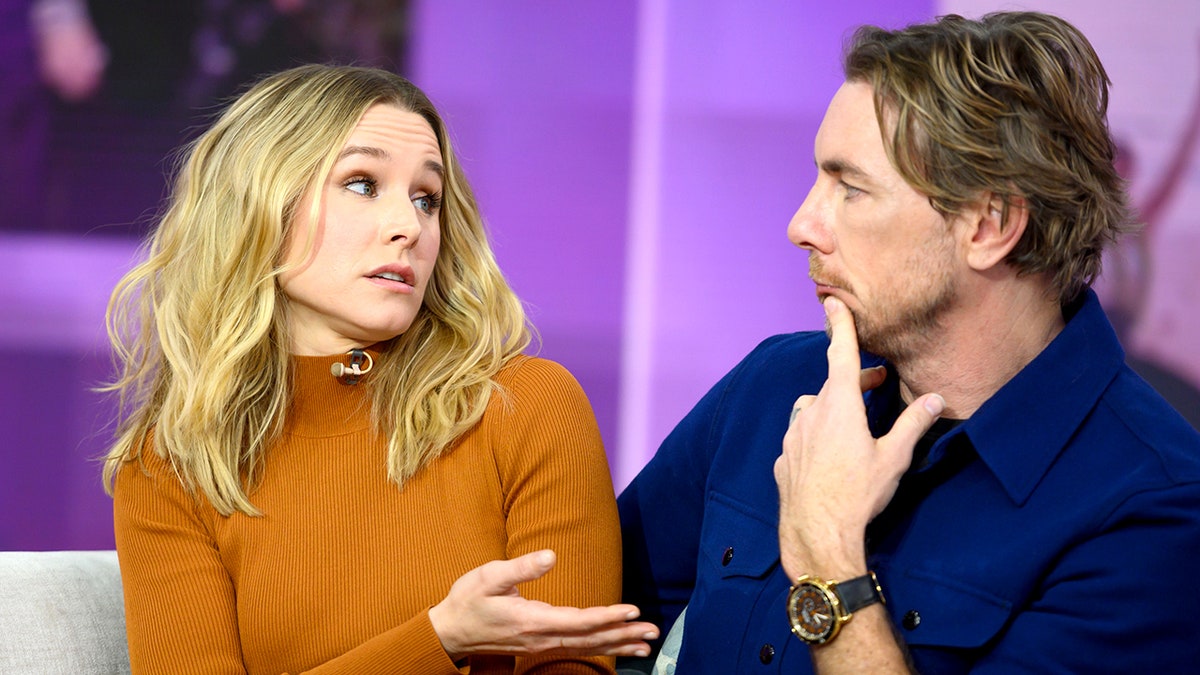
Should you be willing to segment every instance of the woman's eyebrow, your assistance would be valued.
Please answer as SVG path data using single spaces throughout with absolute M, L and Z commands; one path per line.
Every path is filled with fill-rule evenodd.
M 350 156 L 357 155 L 363 155 L 385 161 L 391 160 L 391 154 L 384 149 L 376 146 L 366 146 L 352 145 L 345 148 L 338 154 L 337 161 L 340 161 Z M 443 166 L 440 162 L 432 160 L 425 160 L 423 168 L 436 174 L 440 179 L 444 179 L 445 174 L 445 170 Z
M 390 160 L 390 154 L 382 148 L 371 146 L 360 146 L 355 145 L 345 147 L 339 154 L 337 158 L 339 161 L 347 157 L 360 154 L 383 160 Z

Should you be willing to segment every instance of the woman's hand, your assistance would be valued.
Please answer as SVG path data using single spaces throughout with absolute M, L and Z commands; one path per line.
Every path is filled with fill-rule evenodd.
M 467 572 L 454 583 L 445 599 L 429 610 L 430 620 L 448 655 L 456 661 L 472 654 L 549 655 L 578 656 L 600 655 L 621 656 L 649 656 L 649 646 L 646 641 L 658 638 L 658 629 L 648 622 L 632 622 L 640 615 L 636 606 L 624 604 L 585 608 L 561 607 L 522 598 L 515 586 L 542 577 L 555 565 L 554 551 L 541 550 L 506 561 L 492 561 Z

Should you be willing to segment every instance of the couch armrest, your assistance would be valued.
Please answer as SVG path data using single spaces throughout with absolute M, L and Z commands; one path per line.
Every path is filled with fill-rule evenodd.
M 120 674 L 130 672 L 125 630 L 123 598 L 116 551 L 54 551 L 50 552 L 0 552 L 0 672 L 36 675 L 46 673 Z

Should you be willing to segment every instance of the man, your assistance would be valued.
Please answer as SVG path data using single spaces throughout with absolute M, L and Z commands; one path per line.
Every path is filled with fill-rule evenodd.
M 1191 577 L 1200 556 L 1200 436 L 1131 370 L 1089 284 L 1099 270 L 1101 249 L 1127 227 L 1128 211 L 1105 120 L 1108 78 L 1087 40 L 1067 22 L 1038 13 L 1000 13 L 973 22 L 955 16 L 894 32 L 868 27 L 857 32 L 844 61 L 846 82 L 834 96 L 815 140 L 816 182 L 788 227 L 791 240 L 809 253 L 810 271 L 828 318 L 828 333 L 787 334 L 766 340 L 699 402 L 619 499 L 626 549 L 626 600 L 641 606 L 645 618 L 670 626 L 686 604 L 677 673 L 717 673 L 1190 672 L 1200 660 L 1200 586 Z

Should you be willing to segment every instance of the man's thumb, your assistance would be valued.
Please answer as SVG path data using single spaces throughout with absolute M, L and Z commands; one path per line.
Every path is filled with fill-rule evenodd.
M 888 435 L 893 441 L 907 447 L 915 446 L 917 442 L 935 422 L 944 410 L 946 406 L 943 396 L 933 393 L 920 397 L 906 408 L 896 421 Z

